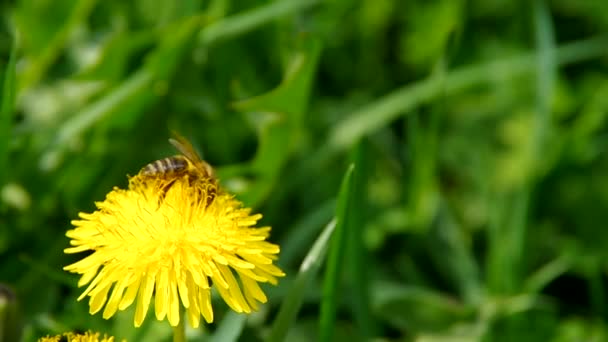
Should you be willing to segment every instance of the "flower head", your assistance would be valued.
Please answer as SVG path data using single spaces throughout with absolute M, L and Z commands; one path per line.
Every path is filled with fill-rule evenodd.
M 101 338 L 99 333 L 87 332 L 83 334 L 65 333 L 62 335 L 51 336 L 43 337 L 38 340 L 40 342 L 58 342 L 62 341 L 73 342 L 113 342 L 115 341 L 114 337 L 109 336 L 105 335 Z
M 268 300 L 257 283 L 264 282 L 275 284 L 284 273 L 272 263 L 278 258 L 279 246 L 266 241 L 271 227 L 254 228 L 262 214 L 253 214 L 231 195 L 223 191 L 213 179 L 191 177 L 187 174 L 177 174 L 173 177 L 151 177 L 140 174 L 130 179 L 128 189 L 114 188 L 103 202 L 96 202 L 97 210 L 91 214 L 79 213 L 80 220 L 71 221 L 76 228 L 66 232 L 73 247 L 65 249 L 66 253 L 93 251 L 89 255 L 63 269 L 82 275 L 78 286 L 89 285 L 79 299 L 89 296 L 90 314 L 98 313 L 103 307 L 103 317 L 107 319 L 136 302 L 134 326 L 141 326 L 153 297 L 155 314 L 158 321 L 167 318 L 173 327 L 180 323 L 180 302 L 185 309 L 190 323 L 194 328 L 199 325 L 201 314 L 208 323 L 214 321 L 210 295 L 212 285 L 234 311 L 249 313 Z

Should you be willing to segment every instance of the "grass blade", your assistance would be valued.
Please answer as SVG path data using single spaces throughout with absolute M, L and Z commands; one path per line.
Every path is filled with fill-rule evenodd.
M 294 321 L 302 303 L 304 296 L 309 284 L 316 275 L 324 259 L 331 236 L 336 226 L 336 220 L 332 220 L 324 229 L 317 239 L 302 263 L 298 274 L 289 292 L 285 298 L 282 304 L 278 314 L 273 324 L 270 334 L 266 340 L 270 342 L 275 342 L 284 341 L 288 331 Z
M 98 1 L 96 0 L 80 0 L 75 3 L 71 13 L 63 22 L 63 25 L 57 32 L 41 53 L 33 58 L 20 80 L 20 89 L 28 88 L 40 81 L 47 71 L 50 66 L 57 60 L 70 36 L 77 28 L 79 24 L 86 20 Z
M 319 234 L 323 226 L 323 222 L 328 222 L 333 216 L 335 212 L 335 198 L 322 203 L 307 216 L 296 222 L 290 229 L 291 233 L 280 241 L 281 251 L 281 256 L 280 260 L 282 265 L 290 265 L 295 264 L 298 256 L 303 255 L 307 247 L 314 242 L 315 237 Z
M 355 147 L 352 159 L 357 168 L 352 177 L 352 181 L 351 198 L 349 202 L 349 217 L 346 228 L 348 233 L 346 238 L 348 245 L 345 262 L 348 266 L 350 278 L 349 283 L 352 287 L 353 298 L 350 300 L 358 334 L 362 340 L 370 340 L 374 333 L 374 323 L 371 312 L 370 305 L 370 277 L 367 265 L 370 259 L 363 241 L 364 233 L 363 229 L 366 217 L 364 213 L 367 206 L 366 200 L 368 195 L 365 191 L 365 180 L 368 179 L 368 172 L 370 172 L 366 166 L 373 165 L 373 161 L 369 157 L 367 140 L 364 139 Z
M 105 96 L 85 108 L 67 121 L 60 129 L 57 134 L 57 139 L 55 143 L 60 150 L 71 138 L 79 135 L 101 120 L 119 112 L 125 117 L 126 108 L 130 108 L 133 117 L 140 115 L 142 108 L 154 101 L 159 96 L 150 90 L 154 83 L 169 78 L 174 70 L 178 66 L 178 62 L 185 52 L 185 48 L 192 39 L 193 35 L 200 25 L 200 20 L 196 17 L 192 17 L 176 24 L 174 31 L 167 31 L 157 48 L 149 56 L 144 66 L 121 84 L 113 89 Z
M 353 174 L 355 166 L 351 163 L 342 181 L 337 206 L 336 217 L 337 223 L 335 232 L 332 238 L 328 259 L 328 263 L 323 286 L 323 300 L 321 303 L 319 340 L 323 342 L 332 340 L 333 331 L 339 298 L 338 291 L 339 291 L 344 252 L 346 245 L 347 236 L 345 231 L 348 227 L 353 193 Z
M 57 135 L 57 144 L 60 146 L 64 145 L 72 138 L 79 135 L 97 122 L 116 111 L 131 99 L 136 97 L 144 91 L 149 91 L 150 85 L 154 78 L 152 74 L 146 68 L 139 71 L 126 80 L 120 85 L 96 102 L 93 103 L 89 106 L 70 119 L 62 126 Z
M 4 77 L 0 109 L 0 165 L 8 166 L 8 154 L 10 139 L 11 127 L 13 116 L 15 110 L 16 92 L 16 52 L 17 48 L 15 42 L 12 47 L 8 63 L 6 68 L 4 71 Z M 0 167 L 0 185 L 5 183 L 8 171 L 8 167 Z
M 432 76 L 419 82 L 402 87 L 363 107 L 335 126 L 330 133 L 330 148 L 337 150 L 342 150 L 349 147 L 363 136 L 385 126 L 406 112 L 440 95 L 450 95 L 460 91 L 502 79 L 510 79 L 534 71 L 536 66 L 536 54 L 531 53 L 493 61 L 487 63 L 460 68 L 448 73 L 443 81 Z M 608 36 L 600 36 L 591 39 L 579 41 L 562 46 L 556 50 L 556 62 L 559 66 L 605 55 Z
M 244 314 L 241 314 L 231 311 L 226 314 L 226 315 L 222 320 L 218 327 L 212 336 L 208 340 L 211 342 L 225 342 L 238 341 L 241 334 L 245 326 L 246 321 L 248 316 Z
M 265 6 L 260 7 L 219 21 L 210 25 L 202 30 L 199 35 L 199 39 L 202 44 L 206 46 L 222 39 L 229 39 L 249 31 L 272 20 L 312 6 L 320 2 L 319 0 L 295 0 L 290 1 L 274 1 Z

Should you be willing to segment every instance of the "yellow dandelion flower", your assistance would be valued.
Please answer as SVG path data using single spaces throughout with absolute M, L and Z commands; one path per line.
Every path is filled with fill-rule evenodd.
M 114 188 L 103 202 L 96 202 L 97 212 L 79 214 L 80 220 L 71 221 L 76 228 L 66 232 L 73 247 L 65 249 L 66 253 L 93 251 L 88 256 L 63 269 L 82 275 L 78 286 L 89 285 L 79 299 L 89 296 L 90 313 L 95 314 L 103 308 L 103 317 L 107 319 L 136 302 L 134 324 L 137 328 L 142 324 L 153 297 L 155 315 L 158 320 L 168 319 L 172 326 L 178 326 L 180 319 L 180 302 L 185 309 L 191 326 L 198 327 L 201 314 L 208 323 L 213 321 L 210 290 L 213 285 L 230 308 L 239 313 L 249 313 L 258 309 L 258 303 L 264 303 L 268 300 L 258 284 L 266 282 L 273 284 L 285 274 L 272 263 L 278 258 L 279 246 L 266 241 L 271 227 L 254 228 L 262 214 L 253 214 L 231 195 L 223 191 L 213 179 L 191 177 L 188 173 L 176 174 L 172 177 L 151 177 L 141 173 L 129 179 L 128 189 Z
M 58 342 L 62 341 L 71 342 L 113 342 L 115 341 L 114 337 L 109 337 L 106 335 L 100 338 L 100 333 L 87 332 L 83 334 L 68 333 L 64 333 L 63 336 L 61 335 L 43 337 L 38 340 L 38 342 Z

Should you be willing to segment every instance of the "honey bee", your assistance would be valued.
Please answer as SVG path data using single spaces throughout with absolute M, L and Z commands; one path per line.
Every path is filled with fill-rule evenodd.
M 208 163 L 201 159 L 190 142 L 180 135 L 173 133 L 173 137 L 168 140 L 183 155 L 177 155 L 157 160 L 148 164 L 141 169 L 140 174 L 147 177 L 164 177 L 170 181 L 161 189 L 161 200 L 169 189 L 178 178 L 186 175 L 192 180 L 207 179 L 212 186 L 207 188 L 207 200 L 206 198 L 207 207 L 213 200 L 217 193 L 217 183 L 213 169 Z

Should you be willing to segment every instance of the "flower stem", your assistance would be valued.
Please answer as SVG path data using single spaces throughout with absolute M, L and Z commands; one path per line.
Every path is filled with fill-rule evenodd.
M 174 332 L 173 338 L 173 342 L 186 342 L 185 331 L 185 326 L 184 322 L 186 317 L 182 317 L 179 322 L 178 326 L 173 327 L 173 334 Z

